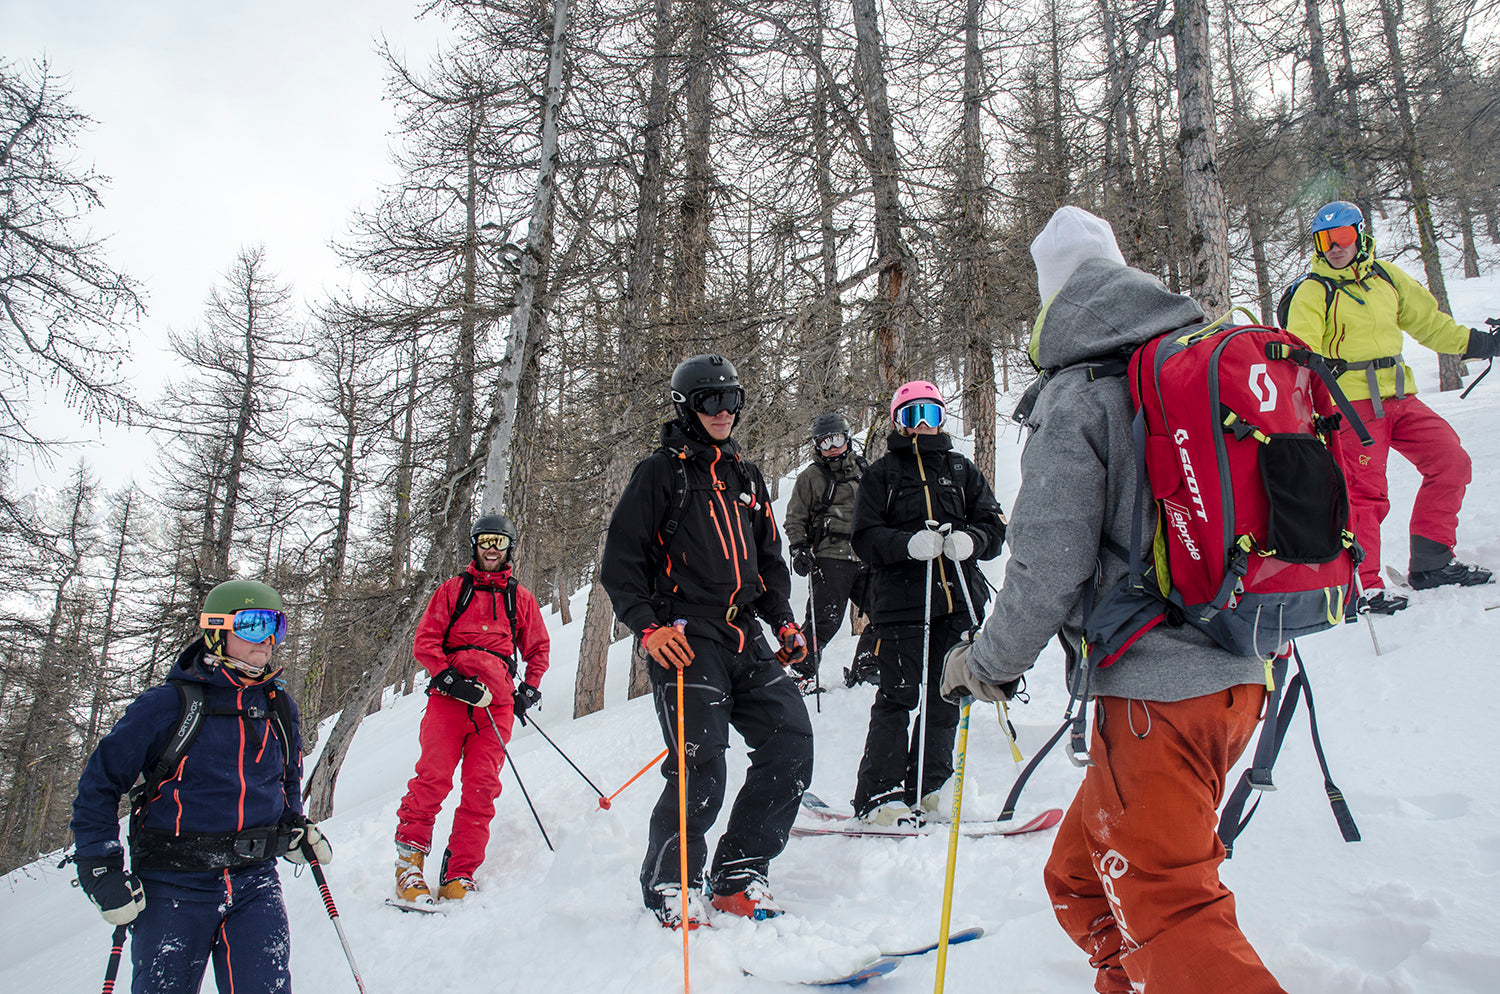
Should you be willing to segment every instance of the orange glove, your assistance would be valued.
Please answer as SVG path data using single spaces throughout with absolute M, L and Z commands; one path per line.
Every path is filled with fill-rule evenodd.
M 808 654 L 806 640 L 797 624 L 789 622 L 783 625 L 778 633 L 782 648 L 777 651 L 775 655 L 779 663 L 783 666 L 789 666 L 805 660 Z
M 677 626 L 655 626 L 643 632 L 642 641 L 652 658 L 665 668 L 684 668 L 690 664 L 694 655 L 689 643 L 683 632 Z

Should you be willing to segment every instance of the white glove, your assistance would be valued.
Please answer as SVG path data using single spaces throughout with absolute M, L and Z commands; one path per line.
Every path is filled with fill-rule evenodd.
M 301 825 L 294 827 L 286 856 L 289 861 L 305 865 L 308 861 L 302 847 L 303 842 L 310 846 L 319 864 L 328 864 L 332 862 L 333 850 L 330 843 L 313 822 L 307 820 Z
M 963 531 L 953 531 L 946 536 L 943 545 L 943 554 L 955 562 L 961 562 L 973 556 L 975 545 L 974 541 L 969 534 Z
M 924 561 L 934 559 L 943 553 L 944 541 L 943 535 L 934 530 L 927 529 L 913 533 L 908 540 L 908 554 L 911 559 Z

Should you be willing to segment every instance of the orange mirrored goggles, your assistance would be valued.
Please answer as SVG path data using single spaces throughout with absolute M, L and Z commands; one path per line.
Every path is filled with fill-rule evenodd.
M 1321 252 L 1326 252 L 1333 247 L 1346 247 L 1354 245 L 1357 241 L 1359 233 L 1358 227 L 1354 224 L 1321 230 L 1313 233 L 1316 248 Z
M 483 549 L 493 549 L 503 551 L 507 550 L 511 544 L 509 536 L 502 534 L 485 533 L 477 536 L 475 540 L 477 547 Z

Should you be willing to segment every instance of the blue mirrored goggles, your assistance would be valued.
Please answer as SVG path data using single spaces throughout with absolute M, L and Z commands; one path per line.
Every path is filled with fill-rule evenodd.
M 896 421 L 899 426 L 910 429 L 925 425 L 935 428 L 942 424 L 944 417 L 944 409 L 942 405 L 931 401 L 918 401 L 903 406 L 896 411 Z
M 211 613 L 205 612 L 200 615 L 200 628 L 207 630 L 220 630 L 231 631 L 246 641 L 258 644 L 271 640 L 273 645 L 282 644 L 287 630 L 286 616 L 283 612 L 271 609 L 244 609 L 233 614 Z

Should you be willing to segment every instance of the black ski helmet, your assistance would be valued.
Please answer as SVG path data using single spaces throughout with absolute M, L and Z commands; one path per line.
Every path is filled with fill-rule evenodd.
M 475 563 L 478 564 L 477 549 L 477 539 L 480 534 L 503 534 L 509 539 L 510 544 L 505 562 L 513 562 L 518 538 L 517 529 L 506 516 L 497 514 L 486 514 L 476 518 L 472 524 L 470 533 L 471 555 Z
M 814 440 L 838 433 L 849 434 L 849 426 L 846 420 L 840 413 L 825 413 L 814 418 L 811 425 L 811 435 Z
M 719 354 L 699 354 L 682 361 L 673 372 L 670 382 L 670 395 L 679 421 L 693 437 L 709 442 L 690 403 L 693 397 L 702 392 L 743 387 L 733 364 Z M 739 420 L 736 413 L 735 424 Z

